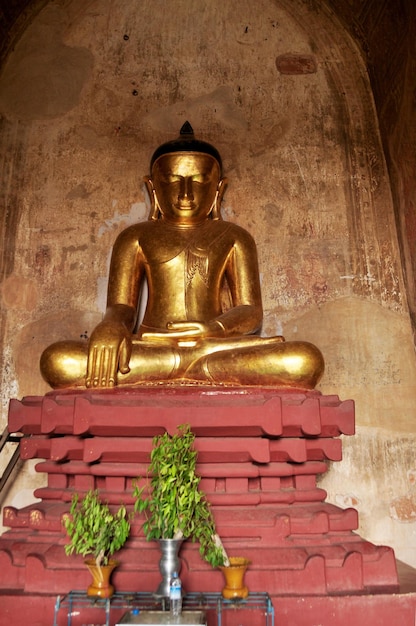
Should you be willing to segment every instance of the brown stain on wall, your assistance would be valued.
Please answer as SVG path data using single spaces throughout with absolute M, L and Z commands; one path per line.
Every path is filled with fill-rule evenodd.
M 416 523 L 416 495 L 409 495 L 407 496 L 401 496 L 393 499 L 390 505 L 390 514 L 392 518 L 398 521 L 407 523 L 412 522 Z
M 317 62 L 314 56 L 310 55 L 303 55 L 285 54 L 283 55 L 279 55 L 276 59 L 276 67 L 281 74 L 292 75 L 299 75 L 316 73 L 317 69 Z
M 44 7 L 48 0 L 0 0 L 0 64 L 18 40 L 27 27 L 42 8 Z
M 28 311 L 35 309 L 38 299 L 37 288 L 37 284 L 35 280 L 24 278 L 13 274 L 6 278 L 1 285 L 0 291 L 4 306 L 10 309 L 20 309 Z
M 2 290 L 6 282 L 13 272 L 15 262 L 17 230 L 20 222 L 23 208 L 20 192 L 25 173 L 26 144 L 27 128 L 18 122 L 10 122 L 0 115 L 0 249 L 0 290 Z M 5 339 L 7 315 L 7 303 L 0 297 L 0 344 L 3 348 L 0 352 L 0 370 L 5 371 L 7 365 L 5 359 Z
M 62 115 L 78 104 L 82 88 L 90 74 L 93 62 L 92 54 L 88 49 L 71 47 L 64 44 L 62 38 L 67 16 L 58 6 L 51 4 L 42 11 L 37 21 L 36 28 L 29 26 L 17 44 L 13 55 L 6 64 L 0 77 L 0 109 L 11 119 L 27 120 L 51 118 Z

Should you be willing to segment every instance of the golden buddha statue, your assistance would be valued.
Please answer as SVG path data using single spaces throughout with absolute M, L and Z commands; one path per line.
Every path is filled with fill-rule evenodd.
M 263 321 L 256 247 L 251 235 L 240 227 L 221 218 L 220 208 L 226 184 L 220 156 L 213 146 L 195 138 L 190 123 L 185 123 L 178 139 L 161 145 L 151 159 L 151 175 L 146 181 L 152 203 L 149 221 L 130 226 L 119 235 L 113 249 L 109 279 L 107 309 L 103 319 L 92 332 L 89 342 L 63 341 L 49 346 L 41 356 L 41 372 L 46 381 L 54 388 L 86 387 L 91 388 L 123 387 L 144 384 L 195 384 L 277 386 L 313 389 L 322 376 L 324 363 L 321 352 L 308 342 L 286 342 L 282 336 L 264 338 L 257 335 Z M 148 286 L 148 299 L 143 320 L 136 330 L 139 303 L 144 280 Z M 225 285 L 229 289 L 232 305 L 228 310 L 223 310 L 221 293 Z

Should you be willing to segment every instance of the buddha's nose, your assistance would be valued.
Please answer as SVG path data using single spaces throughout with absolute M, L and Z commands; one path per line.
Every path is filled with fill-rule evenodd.
M 179 195 L 179 199 L 183 200 L 184 199 L 193 200 L 194 198 L 193 193 L 192 178 L 184 177 L 181 181 L 181 183 Z

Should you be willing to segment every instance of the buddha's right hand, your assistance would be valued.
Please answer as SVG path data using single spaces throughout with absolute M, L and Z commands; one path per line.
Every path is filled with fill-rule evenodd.
M 113 320 L 104 320 L 94 329 L 89 342 L 87 371 L 86 378 L 86 387 L 112 387 L 116 385 L 118 371 L 124 374 L 130 372 L 129 363 L 132 343 L 130 332 L 123 323 Z

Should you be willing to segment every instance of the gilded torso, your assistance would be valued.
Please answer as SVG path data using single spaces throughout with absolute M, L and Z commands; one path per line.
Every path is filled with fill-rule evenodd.
M 165 328 L 167 322 L 188 320 L 207 321 L 221 314 L 221 291 L 226 275 L 232 281 L 233 266 L 232 259 L 235 246 L 241 245 L 241 239 L 251 240 L 250 236 L 238 226 L 227 222 L 209 220 L 201 227 L 191 229 L 175 228 L 163 222 L 150 222 L 138 225 L 137 232 L 138 250 L 150 288 L 150 295 L 144 320 L 146 325 L 158 328 Z

